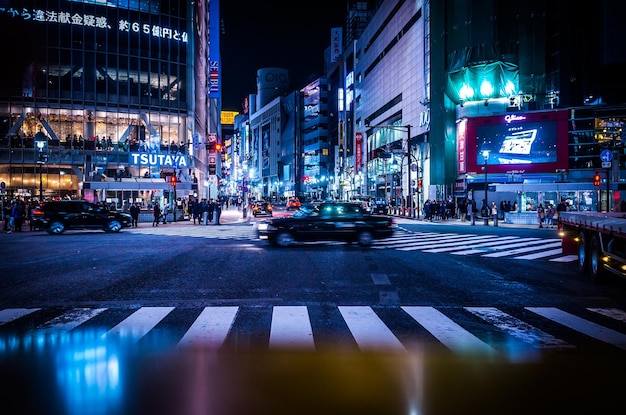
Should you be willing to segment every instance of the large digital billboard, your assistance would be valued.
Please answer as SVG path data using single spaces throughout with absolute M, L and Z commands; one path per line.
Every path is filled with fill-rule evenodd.
M 468 119 L 465 126 L 464 138 L 466 142 L 466 172 L 473 173 L 480 172 L 486 162 L 490 173 L 505 173 L 511 170 L 523 170 L 527 172 L 553 172 L 557 169 L 563 169 L 567 168 L 568 153 L 567 149 L 568 135 L 567 111 L 552 111 L 548 112 L 524 113 L 509 113 L 499 116 L 479 117 Z

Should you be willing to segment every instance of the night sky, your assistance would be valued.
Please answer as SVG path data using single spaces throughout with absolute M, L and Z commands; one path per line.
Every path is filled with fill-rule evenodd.
M 324 50 L 330 46 L 331 27 L 344 27 L 346 15 L 346 0 L 334 0 L 330 3 L 277 0 L 244 3 L 228 0 L 221 3 L 221 11 L 223 31 L 221 37 L 222 73 L 222 109 L 242 112 L 242 101 L 248 94 L 256 93 L 256 73 L 258 69 L 268 67 L 277 67 L 289 69 L 291 82 L 290 90 L 299 89 L 311 81 L 323 75 L 324 65 Z

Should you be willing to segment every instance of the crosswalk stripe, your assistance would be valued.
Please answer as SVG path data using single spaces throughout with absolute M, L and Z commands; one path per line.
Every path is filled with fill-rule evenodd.
M 176 307 L 142 307 L 121 322 L 103 335 L 107 337 L 112 336 L 119 336 L 120 338 L 138 341 L 153 328 L 168 314 Z
M 519 253 L 524 253 L 538 250 L 543 249 L 553 248 L 561 246 L 561 241 L 551 243 L 547 243 L 547 240 L 539 241 L 545 245 L 536 245 L 528 246 L 525 248 L 521 248 L 499 252 L 492 253 L 483 255 L 483 257 L 499 257 L 515 255 Z M 498 248 L 502 250 L 502 247 Z
M 106 308 L 98 308 L 94 309 L 86 308 L 78 308 L 69 311 L 37 327 L 37 331 L 68 331 L 75 328 L 106 310 Z
M 526 343 L 538 348 L 570 348 L 574 347 L 566 342 L 551 335 L 493 307 L 465 307 L 465 309 L 516 338 Z
M 439 311 L 432 307 L 420 306 L 404 306 L 401 308 L 446 346 L 454 352 L 463 354 L 468 353 L 476 353 L 490 355 L 496 353 L 493 348 L 466 330 Z
M 586 308 L 589 310 L 607 317 L 626 323 L 626 312 L 622 310 L 615 308 L 608 308 L 610 309 L 602 308 Z
M 369 306 L 339 306 L 339 310 L 359 348 L 364 351 L 371 350 L 375 351 L 380 349 L 402 351 L 406 350 L 402 344 L 391 331 Z
M 542 258 L 550 256 L 558 255 L 562 253 L 562 249 L 559 243 L 559 248 L 546 251 L 542 251 L 535 253 L 522 256 L 515 257 L 512 259 L 519 259 L 528 260 Z
M 601 341 L 626 350 L 626 335 L 592 322 L 588 321 L 576 316 L 553 307 L 526 307 L 526 309 L 586 335 Z
M 516 237 L 492 237 L 485 237 L 469 238 L 465 240 L 463 245 L 457 244 L 459 243 L 438 245 L 439 247 L 423 251 L 429 253 L 439 253 L 448 252 L 464 248 L 468 246 L 474 247 L 487 246 L 497 245 L 508 240 L 512 238 L 517 239 Z
M 576 255 L 566 255 L 566 256 L 555 258 L 550 260 L 550 261 L 555 262 L 572 262 L 578 260 L 578 256 Z
M 490 251 L 495 250 L 501 250 L 503 246 L 508 246 L 506 245 L 502 245 L 511 242 L 515 242 L 516 247 L 518 245 L 523 246 L 522 242 L 528 242 L 538 240 L 538 238 L 518 238 L 513 241 L 511 240 L 506 240 L 502 242 L 497 240 L 493 242 L 477 244 L 470 247 L 472 249 L 466 249 L 466 246 L 460 246 L 459 249 L 464 249 L 460 251 L 449 252 L 453 255 L 464 255 L 483 254 Z M 489 248 L 487 249 L 479 249 L 481 248 Z
M 179 347 L 187 347 L 200 345 L 215 349 L 218 349 L 224 342 L 235 320 L 239 307 L 233 306 L 227 306 L 223 307 L 205 307 L 201 313 L 181 339 L 178 344 Z
M 270 348 L 289 347 L 296 347 L 306 349 L 315 349 L 313 335 L 309 317 L 307 306 L 277 306 L 273 308 L 270 336 Z
M 14 308 L 12 309 L 5 309 L 0 311 L 0 325 L 7 323 L 37 311 L 41 308 Z

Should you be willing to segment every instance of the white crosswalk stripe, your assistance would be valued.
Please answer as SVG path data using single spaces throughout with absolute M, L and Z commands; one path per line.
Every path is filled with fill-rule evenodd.
M 579 317 L 556 308 L 548 307 L 527 307 L 527 309 L 542 316 L 552 320 L 565 326 L 594 338 L 613 345 L 622 349 L 626 350 L 626 334 L 618 332 L 595 323 L 583 319 Z
M 178 344 L 179 347 L 202 346 L 213 349 L 217 349 L 223 344 L 234 321 L 239 307 L 205 307 L 202 312 L 182 338 Z
M 587 308 L 580 313 L 592 311 L 600 319 L 609 319 L 615 327 L 611 328 L 555 307 L 525 307 L 519 311 L 520 316 L 531 312 L 543 318 L 531 324 L 518 317 L 494 307 L 455 307 L 462 311 L 479 318 L 482 324 L 471 323 L 468 328 L 466 319 L 458 323 L 447 311 L 430 306 L 393 306 L 394 316 L 401 318 L 402 314 L 410 316 L 416 326 L 412 330 L 423 329 L 431 336 L 432 340 L 456 354 L 500 355 L 506 357 L 523 356 L 525 351 L 551 350 L 556 352 L 577 347 L 573 343 L 550 333 L 555 328 L 553 322 L 617 349 L 626 350 L 626 311 L 615 308 Z M 396 332 L 393 321 L 389 321 L 389 308 L 385 307 L 384 319 L 372 306 L 336 306 L 340 316 L 359 350 L 364 351 L 386 351 L 403 352 L 430 340 L 422 338 L 413 340 Z M 12 330 L 21 319 L 25 319 L 25 343 L 28 337 L 39 336 L 38 342 L 49 333 L 74 332 L 79 333 L 83 324 L 110 311 L 115 314 L 117 309 L 99 308 L 80 308 L 68 310 L 39 324 L 33 329 L 28 321 L 47 309 L 32 308 L 0 309 L 0 354 L 12 347 L 19 347 L 14 334 L 3 327 L 12 322 Z M 267 349 L 292 348 L 316 351 L 315 332 L 309 306 L 272 306 Z M 177 347 L 201 346 L 216 350 L 225 344 L 245 307 L 233 306 L 205 306 L 176 342 Z M 121 338 L 132 343 L 138 342 L 172 313 L 175 307 L 141 307 L 120 321 L 99 337 L 103 339 Z
M 555 262 L 572 262 L 577 260 L 577 256 L 567 255 L 562 254 L 560 239 L 545 239 L 533 237 L 527 237 L 466 234 L 422 232 L 412 232 L 400 227 L 393 237 L 376 241 L 371 249 L 391 249 L 408 252 L 413 251 L 419 251 L 427 253 L 446 253 L 463 256 L 474 255 L 492 258 L 508 257 L 521 260 L 533 260 L 545 258 Z

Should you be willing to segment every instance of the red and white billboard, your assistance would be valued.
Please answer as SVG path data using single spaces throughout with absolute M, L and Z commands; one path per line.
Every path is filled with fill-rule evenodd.
M 568 169 L 568 111 L 550 111 L 548 112 L 511 113 L 495 116 L 469 118 L 458 124 L 457 135 L 458 167 L 459 173 L 480 173 L 486 161 L 489 173 L 505 173 L 511 170 L 523 170 L 530 173 L 553 172 L 557 169 Z

